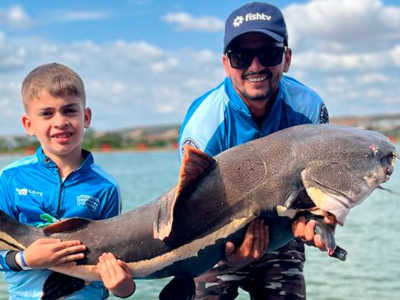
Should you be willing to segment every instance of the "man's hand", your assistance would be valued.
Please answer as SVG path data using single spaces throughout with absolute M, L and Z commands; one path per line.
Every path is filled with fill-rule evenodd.
M 132 278 L 132 276 L 128 267 L 125 263 L 120 260 L 117 260 L 112 253 L 103 253 L 99 258 L 99 262 L 97 266 L 99 270 L 102 280 L 106 288 L 112 292 L 115 296 L 119 297 L 124 298 L 128 297 L 134 293 L 136 288 L 135 283 Z
M 322 251 L 326 251 L 326 249 L 322 241 L 322 238 L 318 235 L 314 235 L 314 230 L 316 223 L 314 220 L 311 220 L 306 224 L 304 215 L 302 216 L 297 219 L 293 221 L 292 228 L 292 230 L 294 237 L 302 239 L 302 240 L 308 244 L 309 244 L 313 245 L 317 247 Z M 326 217 L 325 216 L 324 221 L 330 225 L 335 225 L 335 220 L 330 219 Z
M 225 254 L 226 256 L 225 263 L 232 268 L 237 270 L 261 258 L 266 252 L 268 246 L 269 240 L 269 230 L 267 225 L 264 225 L 264 221 L 259 219 L 255 219 L 249 226 L 246 232 L 243 242 L 240 247 L 236 249 L 232 242 L 226 242 Z
M 30 268 L 47 268 L 67 263 L 70 264 L 76 264 L 75 260 L 84 259 L 84 253 L 78 253 L 86 250 L 86 246 L 77 240 L 67 241 L 63 241 L 60 239 L 51 239 L 41 238 L 32 243 L 24 252 L 24 257 L 27 264 Z

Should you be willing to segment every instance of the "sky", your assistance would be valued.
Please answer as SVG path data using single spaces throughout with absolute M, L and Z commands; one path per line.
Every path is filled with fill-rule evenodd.
M 81 76 L 86 86 L 87 104 L 93 110 L 92 129 L 99 131 L 104 131 L 151 125 L 181 124 L 191 102 L 222 82 L 225 76 L 222 66 L 224 23 L 230 12 L 248 2 L 236 0 L 121 0 L 117 1 L 105 0 L 12 1 L 2 0 L 0 4 L 0 135 L 24 134 L 21 122 L 23 111 L 20 94 L 21 82 L 33 68 L 46 63 L 57 62 L 69 66 Z M 331 117 L 400 113 L 400 3 L 396 0 L 315 0 L 307 1 L 271 0 L 284 14 L 289 34 L 289 45 L 293 51 L 291 67 L 287 74 L 315 90 L 324 100 Z

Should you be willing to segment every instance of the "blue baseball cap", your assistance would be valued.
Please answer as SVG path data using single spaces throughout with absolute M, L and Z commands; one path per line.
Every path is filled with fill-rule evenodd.
M 227 19 L 225 25 L 224 48 L 224 53 L 228 50 L 228 46 L 234 39 L 243 34 L 251 32 L 258 32 L 266 34 L 278 42 L 283 42 L 288 40 L 286 25 L 281 11 L 276 7 L 267 3 L 254 2 L 252 3 L 246 4 L 231 13 Z

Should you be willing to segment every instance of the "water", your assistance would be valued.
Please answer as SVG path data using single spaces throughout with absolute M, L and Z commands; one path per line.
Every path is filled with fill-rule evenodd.
M 345 227 L 337 229 L 336 240 L 339 245 L 348 251 L 347 261 L 343 262 L 330 258 L 326 254 L 312 247 L 307 247 L 306 254 L 305 275 L 307 283 L 308 300 L 385 300 L 400 299 L 400 242 L 398 230 L 400 230 L 400 197 L 388 193 L 377 189 L 363 204 L 353 210 L 347 219 Z M 179 168 L 177 152 L 151 152 L 135 153 L 120 153 L 94 153 L 95 161 L 111 174 L 119 182 L 124 203 L 123 210 L 126 211 L 134 208 L 155 198 L 177 183 Z M 137 280 L 137 292 L 130 298 L 138 300 L 158 299 L 158 295 L 162 288 L 170 279 L 160 280 Z M 391 179 L 385 186 L 400 192 L 400 171 L 396 170 Z M 0 300 L 7 299 L 7 285 L 0 275 Z M 0 156 L 0 168 L 12 161 L 17 159 L 21 156 Z M 242 300 L 250 298 L 242 291 L 237 299 Z M 119 299 L 111 296 L 110 299 Z

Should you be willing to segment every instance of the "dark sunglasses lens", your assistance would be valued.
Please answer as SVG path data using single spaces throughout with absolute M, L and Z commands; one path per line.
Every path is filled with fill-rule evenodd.
M 269 47 L 271 48 L 267 48 L 261 49 L 259 50 L 257 56 L 258 57 L 260 62 L 264 67 L 271 66 L 275 66 L 281 63 L 282 62 L 283 54 L 285 48 L 281 47 Z
M 251 65 L 253 60 L 256 55 L 260 62 L 264 67 L 271 66 L 275 66 L 281 63 L 285 49 L 284 47 L 265 47 L 267 48 L 262 48 L 254 50 L 240 50 L 228 52 L 228 57 L 230 61 L 231 67 L 237 69 L 247 69 Z
M 246 51 L 242 50 L 240 51 L 235 51 L 228 53 L 228 57 L 230 61 L 231 65 L 232 68 L 239 69 L 244 69 L 248 68 L 251 64 L 254 58 L 254 55 L 252 51 Z

